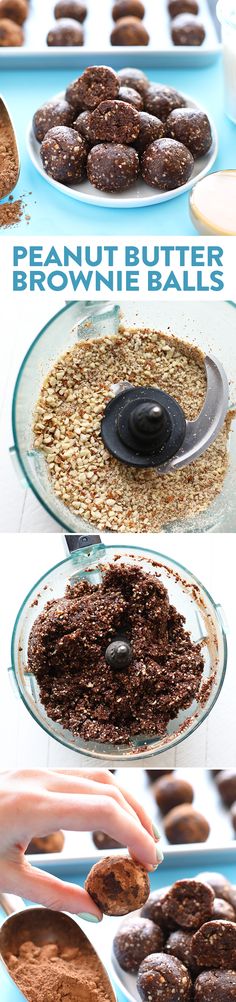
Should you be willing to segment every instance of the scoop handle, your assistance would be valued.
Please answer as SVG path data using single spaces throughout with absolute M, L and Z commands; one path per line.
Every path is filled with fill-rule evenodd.
M 15 895 L 0 893 L 0 905 L 4 912 L 7 917 L 26 909 L 26 906 L 22 898 Z

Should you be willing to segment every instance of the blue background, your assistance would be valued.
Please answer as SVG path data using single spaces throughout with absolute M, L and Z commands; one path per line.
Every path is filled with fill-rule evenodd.
M 34 112 L 41 104 L 66 87 L 68 83 L 79 74 L 78 68 L 42 71 L 30 70 L 12 71 L 5 70 L 0 73 L 0 92 L 6 100 L 15 124 L 21 154 L 21 175 L 13 197 L 26 195 L 27 211 L 31 216 L 30 224 L 22 217 L 19 229 L 1 230 L 2 236 L 7 232 L 16 234 L 59 235 L 63 234 L 79 236 L 124 235 L 185 235 L 196 234 L 190 220 L 188 209 L 188 193 L 160 205 L 133 209 L 105 209 L 81 203 L 56 192 L 36 171 L 30 161 L 26 150 L 25 137 L 28 126 Z M 185 92 L 205 108 L 215 121 L 219 140 L 219 153 L 215 168 L 236 168 L 236 128 L 225 116 L 223 108 L 223 84 L 221 62 L 219 58 L 211 67 L 197 69 L 147 71 L 151 80 L 163 82 Z

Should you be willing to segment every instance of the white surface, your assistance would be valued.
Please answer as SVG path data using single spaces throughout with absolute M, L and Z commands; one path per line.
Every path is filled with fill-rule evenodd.
M 77 184 L 69 186 L 55 180 L 47 174 L 43 166 L 40 154 L 40 146 L 35 137 L 32 126 L 30 124 L 27 136 L 27 146 L 29 155 L 35 168 L 51 186 L 59 190 L 69 197 L 88 203 L 107 207 L 118 208 L 124 207 L 135 208 L 164 202 L 188 191 L 210 171 L 216 159 L 218 148 L 218 140 L 214 122 L 210 120 L 212 136 L 212 146 L 207 154 L 195 160 L 192 174 L 189 181 L 177 188 L 165 192 L 152 188 L 145 183 L 141 177 L 126 191 L 117 194 L 113 193 L 109 194 L 93 187 L 87 179 Z M 203 111 L 201 107 L 191 100 L 189 96 L 183 93 L 187 106 Z M 53 96 L 52 100 L 56 101 L 63 98 L 63 91 Z
M 25 354 L 42 327 L 65 304 L 60 294 L 56 304 L 54 297 L 37 296 L 37 309 L 34 294 L 23 297 L 10 296 L 2 307 L 2 329 L 4 333 L 1 345 L 0 390 L 0 439 L 1 443 L 0 458 L 0 531 L 12 532 L 61 532 L 59 524 L 47 513 L 15 469 L 9 449 L 13 444 L 11 425 L 11 411 L 14 386 L 18 372 Z M 184 339 L 188 338 L 202 349 L 218 357 L 224 366 L 230 382 L 230 402 L 233 407 L 236 403 L 236 363 L 234 351 L 235 337 L 236 311 L 232 306 L 223 302 L 194 302 L 184 303 L 174 300 L 170 302 L 128 303 L 123 304 L 123 311 L 128 323 L 136 323 L 136 316 L 141 317 L 141 324 L 145 323 L 163 330 L 170 330 Z M 236 499 L 232 497 L 232 510 L 225 512 L 220 532 L 236 530 Z M 232 436 L 232 449 L 235 453 L 235 431 Z
M 145 545 L 175 559 L 183 564 L 199 578 L 215 600 L 223 606 L 228 626 L 229 657 L 226 678 L 223 689 L 215 706 L 208 718 L 194 734 L 175 749 L 145 761 L 144 765 L 229 767 L 235 764 L 236 748 L 235 717 L 235 653 L 236 639 L 235 612 L 235 575 L 236 537 L 232 535 L 178 535 L 170 536 L 146 534 Z M 47 535 L 2 535 L 1 542 L 2 595 L 1 608 L 1 626 L 2 644 L 0 682 L 1 725 L 0 742 L 0 769 L 23 766 L 91 765 L 91 760 L 67 750 L 46 735 L 30 716 L 11 686 L 7 672 L 10 662 L 10 640 L 16 614 L 29 589 L 44 572 L 65 556 L 65 545 L 63 536 Z M 118 534 L 117 541 L 125 544 L 130 541 L 130 536 Z M 134 537 L 136 545 L 143 545 L 143 537 L 138 534 Z M 107 534 L 106 541 L 113 543 L 113 535 Z
M 59 55 L 61 63 L 65 59 L 73 64 L 78 60 L 78 66 L 82 62 L 87 65 L 97 59 L 103 62 L 109 59 L 117 64 L 117 58 L 121 64 L 130 65 L 131 56 L 135 66 L 135 53 L 140 66 L 140 56 L 142 54 L 145 64 L 153 64 L 154 59 L 161 53 L 170 64 L 173 58 L 181 64 L 192 54 L 196 63 L 203 62 L 207 55 L 214 55 L 219 49 L 219 40 L 207 0 L 199 0 L 199 17 L 203 21 L 206 32 L 205 40 L 201 46 L 191 47 L 174 46 L 171 39 L 170 24 L 166 0 L 158 7 L 158 18 L 153 0 L 146 0 L 145 5 L 146 12 L 144 22 L 150 36 L 150 41 L 148 46 L 129 47 L 125 46 L 110 46 L 110 36 L 114 23 L 111 15 L 113 0 L 102 0 L 102 17 L 98 18 L 97 0 L 87 0 L 88 15 L 82 27 L 84 34 L 84 45 L 80 47 L 48 47 L 46 43 L 47 34 L 54 24 L 54 17 L 53 12 L 56 0 L 49 0 L 47 4 L 40 0 L 32 0 L 30 14 L 24 26 L 25 42 L 23 47 L 17 50 L 13 49 L 3 50 L 0 55 L 0 60 L 16 60 L 27 65 L 27 60 L 31 54 L 37 57 L 41 56 L 41 64 L 45 66 L 54 65 Z

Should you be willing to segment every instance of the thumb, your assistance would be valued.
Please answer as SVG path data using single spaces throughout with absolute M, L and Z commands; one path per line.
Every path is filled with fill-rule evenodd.
M 65 911 L 76 914 L 80 917 L 89 921 L 100 921 L 103 917 L 101 912 L 87 892 L 82 888 L 71 883 L 65 882 L 46 872 L 33 867 L 27 862 L 22 865 L 11 868 L 11 887 L 8 886 L 8 890 L 14 892 L 17 890 L 17 894 L 35 903 L 40 904 L 51 909 L 61 911 Z

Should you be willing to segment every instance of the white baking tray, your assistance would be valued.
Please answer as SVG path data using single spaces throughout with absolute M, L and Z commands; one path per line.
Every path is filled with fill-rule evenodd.
M 202 46 L 180 47 L 174 46 L 171 39 L 170 27 L 171 23 L 167 8 L 167 0 L 160 0 L 159 4 L 151 0 L 145 0 L 146 14 L 144 23 L 150 35 L 150 44 L 144 47 L 116 47 L 110 45 L 110 36 L 113 25 L 111 14 L 112 0 L 102 0 L 102 12 L 98 10 L 97 0 L 87 0 L 88 14 L 83 26 L 84 34 L 84 47 L 47 47 L 46 36 L 54 21 L 54 2 L 50 0 L 31 0 L 30 14 L 25 25 L 25 45 L 20 48 L 0 48 L 0 68 L 40 68 L 73 66 L 79 70 L 94 63 L 108 63 L 117 68 L 124 66 L 151 67 L 177 67 L 188 66 L 192 68 L 211 64 L 218 56 L 221 50 L 220 39 L 220 29 L 215 12 L 215 0 L 199 0 L 199 17 L 203 21 L 206 31 L 206 37 Z
M 170 846 L 166 839 L 163 830 L 162 818 L 153 796 L 146 772 L 142 769 L 117 769 L 115 779 L 140 801 L 160 830 L 165 855 L 182 858 L 184 851 L 184 858 L 188 858 L 190 862 L 199 848 L 204 849 L 212 856 L 212 869 L 216 852 L 225 847 L 234 846 L 236 851 L 236 842 L 234 845 L 234 834 L 229 811 L 224 808 L 215 783 L 210 771 L 202 769 L 177 769 L 175 774 L 186 778 L 193 786 L 195 792 L 194 805 L 208 819 L 211 829 L 207 842 L 200 845 Z M 62 861 L 74 868 L 78 859 L 83 863 L 91 865 L 99 859 L 108 855 L 110 850 L 97 850 L 95 846 L 90 832 L 66 832 L 63 852 L 59 854 L 42 854 L 29 857 L 38 865 L 42 865 L 48 869 L 53 865 L 60 868 Z M 122 850 L 112 850 L 117 854 Z

